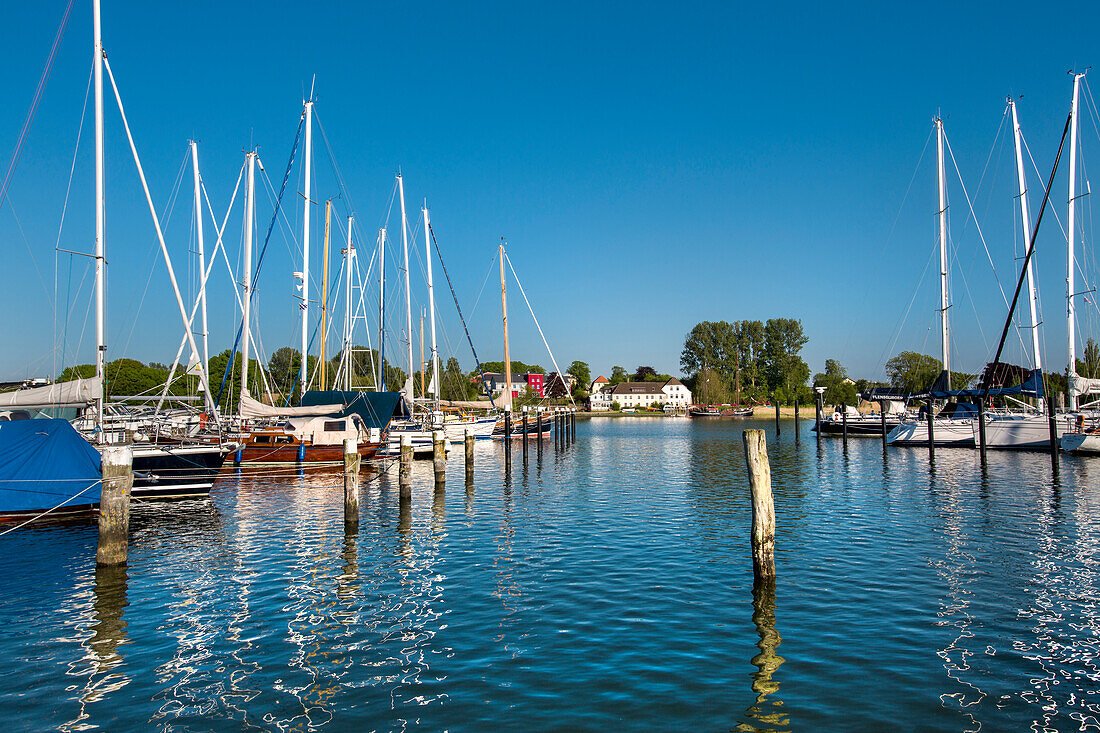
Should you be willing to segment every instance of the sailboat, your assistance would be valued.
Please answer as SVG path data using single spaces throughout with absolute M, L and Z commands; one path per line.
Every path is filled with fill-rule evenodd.
M 948 308 L 947 210 L 943 120 L 938 116 L 934 122 L 937 139 L 937 162 L 940 283 L 941 351 L 943 370 L 932 391 L 951 391 L 950 352 Z M 934 441 L 936 445 L 961 446 L 974 446 L 972 421 L 976 413 L 972 409 L 972 405 L 950 402 L 934 419 Z M 923 406 L 918 420 L 904 420 L 888 434 L 886 443 L 896 445 L 927 445 L 929 441 L 928 423 L 926 411 L 929 407 Z

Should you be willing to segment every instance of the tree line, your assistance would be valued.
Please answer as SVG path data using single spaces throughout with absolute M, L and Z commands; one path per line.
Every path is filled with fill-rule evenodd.
M 800 319 L 774 318 L 763 322 L 759 320 L 703 322 L 696 324 L 686 336 L 680 360 L 685 383 L 692 391 L 695 401 L 702 403 L 735 403 L 772 399 L 785 404 L 797 399 L 808 402 L 812 397 L 807 382 L 810 375 L 809 367 L 799 354 L 807 341 Z

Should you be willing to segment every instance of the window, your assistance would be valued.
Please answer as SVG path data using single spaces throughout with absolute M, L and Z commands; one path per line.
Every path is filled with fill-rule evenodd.
M 271 442 L 271 436 L 267 435 L 253 435 L 253 442 L 259 444 L 267 444 Z
M 344 421 L 324 421 L 324 432 L 340 432 L 345 430 L 345 425 Z
M 290 444 L 294 442 L 293 436 L 275 436 L 275 444 Z

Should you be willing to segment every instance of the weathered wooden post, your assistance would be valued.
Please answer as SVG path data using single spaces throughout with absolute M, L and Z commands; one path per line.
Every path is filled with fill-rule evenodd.
M 780 434 L 780 406 L 777 398 L 772 397 L 775 404 L 775 418 L 776 436 L 778 437 Z
M 842 422 L 843 450 L 846 454 L 848 450 L 848 440 L 847 417 L 847 406 L 846 402 L 842 402 L 841 406 L 840 406 L 842 418 Z
M 934 416 L 933 400 L 930 396 L 926 401 L 927 413 L 927 424 L 928 440 L 929 456 L 930 460 L 934 459 L 935 451 Z
M 130 498 L 133 481 L 133 452 L 130 446 L 110 446 L 103 450 L 101 460 L 101 474 L 102 478 L 98 524 L 99 532 L 96 560 L 99 566 L 123 565 L 127 562 Z
M 505 460 L 507 465 L 510 465 L 511 457 L 511 441 L 512 433 L 511 410 L 511 405 L 505 405 L 505 431 L 504 444 Z
M 987 446 L 986 437 L 986 431 L 984 405 L 984 399 L 979 398 L 977 405 L 978 417 L 979 450 L 980 458 L 980 463 L 983 468 L 986 464 L 986 450 Z
M 522 409 L 522 453 L 524 462 L 526 463 L 528 455 L 528 407 L 524 406 Z
M 361 460 L 358 450 L 356 438 L 347 438 L 344 442 L 343 467 L 344 491 L 344 520 L 346 532 L 353 532 L 358 529 L 359 513 L 359 479 Z
M 543 414 L 541 406 L 536 408 L 537 431 L 536 438 L 537 456 L 539 461 L 541 462 L 543 453 Z
M 796 444 L 800 442 L 800 438 L 799 401 L 797 398 L 794 403 L 795 439 Z
M 433 439 L 433 459 L 434 479 L 437 488 L 445 482 L 446 464 L 446 446 L 445 435 L 442 430 L 433 431 L 432 437 Z
M 1048 419 L 1051 461 L 1053 474 L 1057 475 L 1059 471 L 1059 457 L 1058 453 L 1059 447 L 1058 441 L 1056 417 L 1052 406 L 1049 413 Z
M 399 496 L 403 499 L 411 498 L 411 474 L 413 458 L 413 449 L 411 436 L 403 433 L 400 437 L 399 492 Z
M 464 434 L 465 468 L 465 475 L 468 482 L 472 479 L 474 471 L 474 458 L 475 436 L 469 428 L 466 428 Z
M 822 393 L 815 390 L 815 432 L 817 441 L 820 445 L 822 417 Z
M 752 429 L 743 431 L 743 437 L 751 491 L 752 507 L 752 521 L 751 544 L 753 559 L 754 576 L 757 581 L 775 578 L 774 552 L 775 520 L 774 505 L 771 487 L 771 474 L 767 451 L 765 434 L 763 430 Z
M 885 451 L 888 445 L 887 441 L 886 418 L 886 411 L 885 402 L 880 402 L 880 424 L 882 435 L 882 442 L 883 450 Z
M 573 408 L 570 416 L 571 422 L 571 437 L 573 442 L 576 443 L 576 408 Z

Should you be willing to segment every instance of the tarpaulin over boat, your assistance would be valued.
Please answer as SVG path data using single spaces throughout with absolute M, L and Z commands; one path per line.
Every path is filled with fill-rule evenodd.
M 394 414 L 402 395 L 396 392 L 330 391 L 306 391 L 299 403 L 304 406 L 338 403 L 346 405 L 340 412 L 332 413 L 334 417 L 344 417 L 354 413 L 359 415 L 368 429 L 373 428 L 385 430 Z
M 334 416 L 344 411 L 346 405 L 342 402 L 331 404 L 322 404 L 294 407 L 272 406 L 265 404 L 246 395 L 241 395 L 239 410 L 241 418 L 287 417 L 304 416 Z
M 1044 394 L 1041 370 L 1031 370 L 1024 381 L 1017 385 L 1006 387 L 993 387 L 985 390 L 981 387 L 959 390 L 947 390 L 941 388 L 945 382 L 945 371 L 929 391 L 925 393 L 911 395 L 911 399 L 940 399 L 961 397 L 980 399 L 986 397 L 1009 396 L 1018 396 L 1042 398 Z
M 1100 379 L 1081 377 L 1075 373 L 1071 373 L 1070 378 L 1070 388 L 1073 394 L 1077 396 L 1100 392 Z
M 98 376 L 86 379 L 78 379 L 39 387 L 0 393 L 0 407 L 43 407 L 63 405 L 91 405 L 101 393 L 101 380 Z
M 68 421 L 61 419 L 35 419 L 0 423 L 0 514 L 43 511 L 59 506 L 71 507 L 98 504 L 100 498 L 101 454 L 79 434 Z

